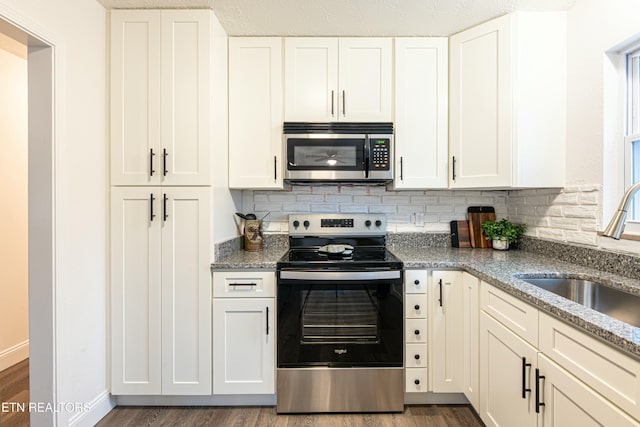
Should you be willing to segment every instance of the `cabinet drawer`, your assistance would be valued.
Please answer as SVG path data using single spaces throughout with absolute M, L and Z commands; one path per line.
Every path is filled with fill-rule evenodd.
M 231 272 L 213 272 L 213 287 L 214 285 L 213 296 L 216 298 L 234 298 L 251 297 L 249 298 L 271 297 L 275 297 L 275 272 L 269 271 L 235 271 Z
M 408 368 L 426 368 L 427 366 L 428 349 L 427 344 L 407 344 L 405 350 L 405 366 Z
M 505 292 L 490 285 L 482 280 L 481 285 L 481 309 L 496 319 L 508 328 L 534 346 L 538 347 L 538 310 L 532 306 Z
M 405 371 L 405 391 L 409 393 L 414 392 L 418 392 L 423 393 L 428 391 L 428 369 L 424 368 L 406 368 Z
M 405 294 L 405 318 L 427 318 L 427 298 L 426 294 Z
M 640 361 L 633 358 L 613 348 L 596 338 L 544 313 L 540 313 L 540 350 L 546 355 L 589 386 L 637 419 L 640 419 Z
M 428 324 L 427 319 L 405 319 L 405 344 L 416 343 L 427 343 L 427 328 Z
M 405 273 L 404 284 L 405 282 L 405 293 L 409 294 L 418 293 L 426 293 L 427 285 L 427 281 L 428 275 L 426 270 L 406 270 Z

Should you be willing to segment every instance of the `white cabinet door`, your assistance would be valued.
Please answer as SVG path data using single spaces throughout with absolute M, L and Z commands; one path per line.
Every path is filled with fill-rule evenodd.
M 361 37 L 357 38 L 339 38 L 338 79 L 338 102 L 339 120 L 352 122 L 367 121 L 388 122 L 392 121 L 392 40 L 388 38 L 368 38 Z
M 275 394 L 275 341 L 274 298 L 215 298 L 213 304 L 214 317 L 213 322 L 214 349 L 213 356 L 213 394 Z
M 282 86 L 283 82 L 282 65 L 282 38 L 256 38 L 229 38 L 229 187 L 234 188 L 247 188 L 278 189 L 282 188 L 283 161 L 282 142 Z M 309 77 L 303 73 L 300 78 Z
M 285 38 L 285 121 L 327 122 L 332 121 L 392 121 L 392 41 L 388 38 L 297 38 Z
M 116 188 L 111 189 L 111 393 L 115 395 L 120 394 L 135 394 L 152 395 L 161 393 L 161 226 L 162 221 L 160 212 L 161 198 L 160 191 L 158 187 L 136 188 Z
M 563 187 L 565 178 L 566 113 L 566 12 L 528 12 L 520 11 L 489 21 L 450 37 L 450 120 L 451 188 L 510 188 Z
M 448 61 L 448 38 L 395 38 L 395 156 L 396 160 L 394 186 L 398 189 L 447 188 L 448 184 Z
M 162 149 L 160 165 L 164 185 L 210 185 L 210 166 L 211 76 L 211 12 L 204 10 L 162 10 L 162 44 L 161 66 L 162 74 L 161 107 L 162 126 L 161 131 Z
M 211 241 L 210 224 L 209 188 L 111 187 L 111 289 L 112 395 L 150 395 L 165 394 L 176 395 L 211 394 L 211 295 L 209 245 Z
M 431 307 L 430 325 L 431 333 L 430 348 L 432 356 L 432 360 L 430 372 L 434 392 L 462 392 L 463 329 L 462 296 L 463 292 L 462 273 L 457 271 L 434 271 L 431 284 L 430 297 Z
M 463 392 L 476 411 L 480 410 L 479 403 L 480 399 L 479 392 L 479 304 L 480 280 L 468 273 L 462 272 L 463 296 L 463 301 L 462 305 L 463 317 L 463 359 L 462 380 Z
M 162 177 L 161 162 L 160 114 L 161 60 L 160 36 L 161 16 L 160 11 L 154 10 L 135 11 L 113 10 L 111 15 L 111 185 L 159 185 Z
M 537 386 L 541 387 L 540 400 L 544 405 L 540 407 L 541 425 L 548 427 L 579 426 L 584 427 L 610 426 L 623 427 L 639 426 L 640 423 L 622 411 L 602 396 L 543 355 L 538 354 L 538 367 L 542 376 Z
M 112 10 L 111 18 L 111 185 L 209 185 L 211 93 L 211 12 L 204 10 Z
M 505 15 L 450 37 L 450 147 L 452 174 L 451 187 L 506 187 L 511 185 L 511 102 L 512 96 L 511 41 L 511 15 Z
M 205 187 L 196 188 L 192 187 L 169 188 L 163 187 L 161 201 L 163 208 L 161 212 L 162 234 L 162 365 L 163 378 L 162 393 L 168 395 L 211 395 L 211 281 L 209 247 L 212 241 L 210 229 L 210 189 Z
M 338 38 L 300 38 L 290 37 L 285 39 L 285 121 L 311 121 L 325 122 L 338 120 Z
M 485 312 L 480 313 L 480 416 L 485 425 L 492 427 L 508 427 L 512 426 L 533 427 L 537 426 L 537 420 L 534 403 L 534 373 L 536 366 L 537 350 L 516 335 Z

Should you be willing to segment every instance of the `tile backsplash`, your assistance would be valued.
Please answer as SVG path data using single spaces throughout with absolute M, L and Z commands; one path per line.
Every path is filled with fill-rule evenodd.
M 454 220 L 465 220 L 468 206 L 495 206 L 497 218 L 506 217 L 508 212 L 507 205 L 508 191 L 438 190 L 395 191 L 384 186 L 356 185 L 333 185 L 293 185 L 282 191 L 248 190 L 243 191 L 242 201 L 244 213 L 253 212 L 259 217 L 271 212 L 265 220 L 264 231 L 275 233 L 286 233 L 288 229 L 287 219 L 289 213 L 384 213 L 387 217 L 387 232 L 410 232 L 443 233 L 449 232 L 449 221 Z

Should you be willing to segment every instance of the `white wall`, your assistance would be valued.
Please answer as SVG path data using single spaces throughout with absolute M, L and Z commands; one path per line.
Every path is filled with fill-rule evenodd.
M 566 190 L 562 192 L 527 190 L 509 192 L 510 215 L 513 219 L 526 221 L 530 227 L 528 234 L 547 239 L 583 244 L 614 250 L 638 253 L 640 249 L 640 242 L 620 241 L 597 236 L 597 232 L 605 227 L 623 192 L 620 169 L 622 148 L 621 131 L 622 122 L 619 118 L 622 113 L 620 88 L 616 86 L 616 77 L 611 81 L 611 59 L 606 54 L 614 47 L 640 33 L 638 18 L 640 14 L 640 2 L 633 0 L 577 0 L 574 6 L 568 10 L 568 62 L 567 67 L 568 81 Z
M 56 402 L 92 403 L 97 412 L 104 412 L 108 406 L 107 359 L 107 236 L 108 232 L 107 205 L 107 155 L 108 151 L 106 118 L 106 10 L 96 2 L 89 0 L 0 0 L 0 16 L 17 23 L 55 45 L 54 73 L 55 109 L 55 170 L 54 181 L 55 203 L 55 310 L 57 382 Z M 62 426 L 72 423 L 91 424 L 96 421 L 65 410 L 54 415 Z
M 0 198 L 2 205 L 0 212 L 0 284 L 0 326 L 0 371 L 28 357 L 28 349 L 29 334 L 28 327 L 28 226 L 27 221 L 28 207 L 27 150 L 28 146 L 27 103 L 27 47 L 0 34 L 0 183 Z
M 225 241 L 238 235 L 238 231 L 234 220 L 236 211 L 241 210 L 241 191 L 228 189 L 228 106 L 227 102 L 228 84 L 228 54 L 228 37 L 216 17 L 213 24 L 213 83 L 212 98 L 213 113 L 212 125 L 213 145 L 212 153 L 213 199 L 213 243 Z M 211 255 L 213 261 L 213 249 Z

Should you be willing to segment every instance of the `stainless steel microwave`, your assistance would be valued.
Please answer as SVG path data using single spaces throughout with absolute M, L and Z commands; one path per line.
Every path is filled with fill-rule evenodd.
M 285 122 L 283 128 L 285 169 L 284 180 L 295 182 L 390 182 L 393 178 L 393 124 L 388 122 L 380 123 L 357 123 L 339 122 L 317 123 L 295 122 Z

